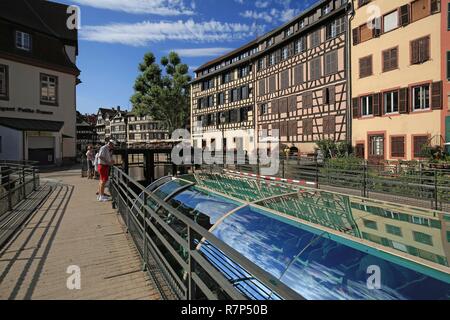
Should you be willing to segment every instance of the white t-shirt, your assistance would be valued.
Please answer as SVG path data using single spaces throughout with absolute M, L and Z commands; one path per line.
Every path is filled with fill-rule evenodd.
M 110 165 L 112 161 L 112 157 L 111 152 L 107 144 L 106 146 L 101 147 L 99 151 L 99 155 L 98 162 L 100 165 Z M 108 162 L 103 161 L 102 158 L 106 160 Z

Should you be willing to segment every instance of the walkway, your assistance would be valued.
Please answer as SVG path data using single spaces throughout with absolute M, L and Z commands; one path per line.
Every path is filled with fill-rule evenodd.
M 53 189 L 49 197 L 39 209 L 0 252 L 0 299 L 144 299 L 159 300 L 161 297 L 156 287 L 146 273 L 142 271 L 141 261 L 133 244 L 125 232 L 120 219 L 109 203 L 100 203 L 94 200 L 97 182 L 80 178 L 80 170 L 70 170 L 54 173 L 41 174 L 41 185 L 49 184 Z M 78 266 L 81 275 L 80 279 L 81 289 L 69 290 L 67 284 L 70 276 L 69 284 L 76 285 Z M 69 266 L 76 266 L 68 270 L 73 273 L 67 273 Z

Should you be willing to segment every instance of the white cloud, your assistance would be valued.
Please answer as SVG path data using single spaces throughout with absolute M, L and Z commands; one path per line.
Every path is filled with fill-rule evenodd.
M 269 1 L 257 0 L 259 1 L 255 1 L 255 4 L 256 8 L 267 8 L 269 5 L 270 4 Z
M 258 12 L 251 10 L 247 10 L 239 14 L 243 17 L 257 20 L 263 20 L 267 22 L 268 23 L 272 23 L 274 19 L 274 17 L 268 12 Z
M 184 0 L 72 0 L 79 4 L 101 9 L 106 9 L 125 12 L 135 14 L 152 14 L 166 16 L 189 15 L 193 15 L 195 8 L 195 2 L 191 2 L 190 6 L 186 5 Z
M 180 56 L 185 57 L 209 57 L 222 55 L 233 50 L 232 48 L 194 48 L 190 49 L 176 49 L 170 50 L 177 52 Z
M 118 23 L 96 26 L 84 26 L 80 31 L 80 40 L 91 41 L 106 43 L 116 43 L 135 46 L 144 46 L 152 42 L 158 42 L 171 40 L 180 41 L 190 41 L 198 43 L 239 40 L 254 36 L 263 32 L 264 27 L 255 23 L 251 24 L 231 23 L 224 23 L 213 20 L 199 23 L 190 19 L 186 21 L 168 21 L 154 22 L 146 21 L 132 24 Z

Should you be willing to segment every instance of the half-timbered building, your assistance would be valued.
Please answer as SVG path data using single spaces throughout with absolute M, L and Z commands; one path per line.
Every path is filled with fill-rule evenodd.
M 264 133 L 272 135 L 278 130 L 281 143 L 297 150 L 303 154 L 313 153 L 316 146 L 316 142 L 323 139 L 342 141 L 349 139 L 348 130 L 348 108 L 349 104 L 347 68 L 348 10 L 348 0 L 328 0 L 320 2 L 307 10 L 293 20 L 233 52 L 206 64 L 196 70 L 196 78 L 192 84 L 192 112 L 194 145 L 208 146 L 211 142 L 209 135 L 213 132 L 222 132 L 222 137 L 233 136 L 229 131 L 240 129 L 253 129 L 255 139 L 249 138 L 243 147 L 249 150 L 255 148 L 259 136 Z M 235 143 L 236 138 L 228 142 L 228 145 Z

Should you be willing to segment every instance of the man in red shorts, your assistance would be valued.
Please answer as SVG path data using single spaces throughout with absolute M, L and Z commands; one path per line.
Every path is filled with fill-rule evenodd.
M 101 148 L 99 152 L 98 159 L 98 171 L 100 175 L 99 190 L 98 201 L 103 202 L 110 201 L 110 197 L 105 195 L 105 186 L 109 179 L 110 167 L 114 164 L 112 159 L 112 155 L 115 144 L 115 140 L 111 140 Z

